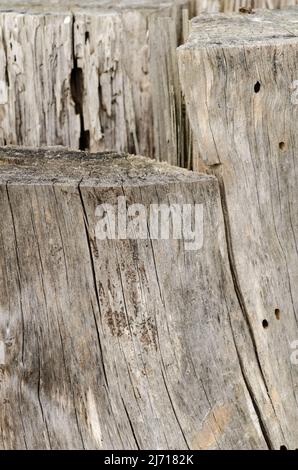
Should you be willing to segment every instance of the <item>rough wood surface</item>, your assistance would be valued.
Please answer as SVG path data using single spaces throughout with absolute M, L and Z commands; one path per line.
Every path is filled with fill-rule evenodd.
M 59 145 L 95 151 L 113 150 L 141 154 L 177 164 L 183 164 L 186 146 L 183 140 L 184 116 L 177 70 L 176 47 L 182 40 L 182 16 L 185 9 L 191 17 L 194 12 L 194 0 L 106 1 L 99 2 L 84 0 L 84 2 L 17 2 L 0 2 L 0 145 L 24 145 L 28 146 Z
M 225 13 L 236 12 L 249 13 L 251 9 L 265 9 L 263 8 L 274 9 L 285 8 L 291 6 L 297 5 L 297 0 L 196 0 L 196 14 L 205 13 L 216 13 L 221 12 Z
M 284 436 L 275 411 L 279 397 L 275 396 L 273 404 L 267 391 L 246 318 L 242 314 L 231 273 L 218 183 L 213 176 L 196 174 L 138 157 L 110 154 L 89 156 L 84 153 L 65 152 L 61 150 L 36 150 L 0 149 L 0 214 L 2 222 L 0 228 L 0 343 L 1 347 L 0 386 L 0 447 L 4 449 L 69 448 L 101 449 L 264 449 L 273 445 L 277 447 L 294 440 L 296 430 L 292 429 L 292 437 Z M 117 197 L 125 195 L 130 203 L 141 203 L 148 207 L 153 203 L 200 203 L 204 209 L 204 247 L 197 251 L 186 251 L 183 240 L 98 240 L 95 236 L 95 208 L 100 203 L 116 203 Z
M 95 151 L 113 150 L 141 154 L 181 166 L 191 168 L 197 153 L 196 144 L 192 140 L 177 72 L 176 47 L 186 38 L 187 18 L 194 16 L 195 12 L 236 10 L 245 3 L 221 5 L 211 0 L 199 2 L 192 0 L 107 0 L 61 1 L 52 0 L 10 1 L 1 0 L 0 8 L 0 145 L 24 145 L 28 146 L 59 145 Z
M 193 20 L 189 42 L 179 49 L 179 68 L 191 124 L 203 162 L 196 161 L 217 177 L 220 184 L 229 250 L 229 256 L 236 291 L 253 340 L 264 387 L 272 406 L 271 412 L 260 404 L 255 389 L 259 384 L 249 366 L 249 356 L 242 358 L 248 382 L 270 441 L 275 447 L 277 434 L 282 436 L 289 447 L 297 449 L 298 437 L 297 421 L 298 417 L 298 366 L 291 360 L 292 344 L 298 337 L 298 259 L 297 252 L 298 226 L 297 133 L 298 111 L 297 101 L 298 53 L 298 9 L 291 10 L 261 11 L 252 15 L 207 15 Z M 267 420 L 272 418 L 272 409 L 276 420 L 276 426 L 269 425 Z

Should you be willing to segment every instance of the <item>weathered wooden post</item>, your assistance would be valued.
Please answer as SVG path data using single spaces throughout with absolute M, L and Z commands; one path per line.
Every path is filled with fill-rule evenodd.
M 280 397 L 268 395 L 259 361 L 247 319 L 243 317 L 231 274 L 220 196 L 216 177 L 191 173 L 139 157 L 111 154 L 93 155 L 55 150 L 22 150 L 0 149 L 0 385 L 0 447 L 5 449 L 40 448 L 166 449 L 263 448 L 292 444 L 297 437 L 297 428 L 292 426 L 295 416 L 287 417 L 287 424 L 292 433 L 283 435 L 284 416 L 279 416 Z M 164 210 L 162 231 L 170 220 L 176 235 L 159 237 L 148 217 L 151 208 Z M 191 237 L 185 231 L 185 220 L 191 221 L 184 212 L 183 238 L 177 230 L 177 215 L 191 207 L 196 246 L 190 246 Z M 102 236 L 102 220 L 107 222 L 108 240 Z M 127 215 L 128 237 L 124 238 L 123 219 Z M 198 207 L 200 216 L 193 217 Z M 270 321 L 269 332 L 275 328 Z M 137 238 L 141 226 L 142 237 Z M 292 406 L 290 393 L 287 398 Z
M 254 14 L 256 9 L 279 9 L 294 6 L 298 3 L 297 0 L 196 0 L 195 10 L 197 15 L 207 13 L 227 13 L 236 12 L 244 15 L 249 14 Z M 184 166 L 193 170 L 193 165 L 197 165 L 200 158 L 196 140 L 191 131 L 187 131 L 185 137 L 189 150 L 188 159 L 184 152 L 183 156 Z M 185 125 L 186 131 L 189 129 L 189 126 Z M 189 125 L 186 117 L 185 122 Z
M 252 15 L 208 15 L 193 20 L 189 41 L 179 49 L 180 74 L 191 124 L 206 171 L 214 174 L 219 179 L 229 252 L 229 258 L 236 292 L 253 341 L 264 386 L 273 408 L 281 432 L 292 447 L 297 447 L 297 425 L 298 367 L 293 348 L 297 347 L 298 332 L 297 323 L 298 299 L 298 254 L 297 250 L 298 228 L 297 130 L 298 116 L 297 95 L 298 65 L 298 9 L 271 11 L 262 10 Z M 249 366 L 249 357 L 240 353 L 247 380 L 254 395 L 255 378 Z M 260 407 L 259 412 L 267 429 L 267 420 L 270 414 L 266 408 Z
M 183 138 L 184 117 L 178 75 L 176 48 L 181 42 L 186 17 L 193 15 L 193 0 L 144 0 L 136 2 L 134 0 L 66 2 L 59 3 L 50 0 L 46 2 L 20 2 L 14 0 L 9 2 L 0 2 L 0 145 L 24 145 L 28 146 L 59 145 L 95 151 L 111 150 L 126 151 L 166 160 L 171 163 L 182 164 L 186 147 Z
M 188 18 L 201 11 L 229 11 L 252 5 L 249 1 L 221 3 L 211 0 L 204 1 L 188 0 L 102 0 L 84 0 L 80 2 L 48 0 L 7 1 L 1 0 L 0 5 L 0 145 L 24 145 L 28 146 L 63 145 L 76 149 L 87 149 L 93 152 L 111 150 L 142 154 L 177 165 L 191 168 L 193 156 L 192 140 L 178 77 L 176 48 L 187 36 Z M 278 6 L 280 2 L 260 2 L 261 6 Z
M 251 10 L 266 8 L 273 9 L 285 8 L 290 6 L 294 6 L 297 4 L 297 0 L 196 0 L 196 10 L 197 14 L 204 13 L 217 13 L 219 12 L 228 13 L 232 12 L 251 13 Z

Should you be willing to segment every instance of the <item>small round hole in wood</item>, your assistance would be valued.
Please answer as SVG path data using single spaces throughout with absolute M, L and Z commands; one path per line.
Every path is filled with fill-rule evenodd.
M 254 89 L 255 93 L 259 93 L 261 86 L 261 84 L 258 80 L 254 86 Z
M 277 320 L 280 320 L 280 309 L 275 309 L 275 316 Z
M 265 318 L 262 322 L 262 325 L 264 329 L 268 328 L 269 324 L 267 320 Z
M 287 450 L 287 447 L 285 445 L 281 445 L 280 448 L 280 450 Z
M 279 142 L 279 149 L 283 151 L 286 149 L 286 145 L 285 142 Z

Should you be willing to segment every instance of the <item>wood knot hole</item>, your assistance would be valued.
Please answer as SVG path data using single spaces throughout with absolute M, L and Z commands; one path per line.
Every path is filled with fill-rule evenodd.
M 254 86 L 254 91 L 255 93 L 259 93 L 261 87 L 261 83 L 258 81 L 257 81 Z
M 281 315 L 280 309 L 275 309 L 275 316 L 277 320 L 280 320 L 280 313 Z

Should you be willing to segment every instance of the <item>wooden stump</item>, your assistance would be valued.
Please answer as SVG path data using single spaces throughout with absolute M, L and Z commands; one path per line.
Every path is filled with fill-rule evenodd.
M 240 6 L 251 6 L 249 2 L 221 4 L 212 0 L 201 1 L 191 0 L 105 0 L 61 1 L 53 0 L 9 1 L 0 1 L 0 145 L 19 145 L 32 146 L 63 145 L 76 149 L 87 149 L 91 152 L 113 150 L 141 154 L 184 167 L 192 168 L 192 161 L 196 158 L 197 150 L 190 131 L 178 77 L 176 47 L 187 38 L 188 18 L 201 11 L 223 11 L 238 10 Z M 277 3 L 266 2 L 254 6 L 278 6 Z
M 268 8 L 269 9 L 276 9 L 285 8 L 290 6 L 294 6 L 297 4 L 297 0 L 196 0 L 196 10 L 197 14 L 204 13 L 217 13 L 219 12 L 228 13 L 232 12 L 251 13 L 251 10 Z
M 217 181 L 213 176 L 195 174 L 139 157 L 112 154 L 94 155 L 53 150 L 32 150 L 0 149 L 0 213 L 2 222 L 0 228 L 0 447 L 6 449 L 38 448 L 77 449 L 81 448 L 126 449 L 258 449 L 287 444 L 275 411 L 277 394 L 273 403 L 266 390 L 247 319 L 242 314 L 230 269 L 221 203 Z M 153 204 L 203 205 L 203 232 L 203 247 L 189 251 L 185 238 L 153 239 L 152 235 L 142 239 L 99 239 L 96 226 L 102 213 L 97 209 L 100 204 L 117 204 L 119 196 L 127 198 L 127 207 L 134 203 L 148 209 Z M 297 430 L 292 429 L 291 443 Z
M 298 365 L 293 353 L 298 338 L 298 258 L 297 254 L 298 224 L 297 133 L 298 111 L 297 101 L 298 59 L 298 9 L 293 10 L 261 11 L 253 15 L 223 15 L 205 16 L 192 21 L 192 31 L 188 43 L 179 49 L 179 62 L 182 85 L 185 93 L 190 120 L 203 162 L 195 162 L 200 166 L 205 165 L 206 172 L 215 174 L 219 181 L 228 242 L 230 263 L 237 295 L 253 341 L 263 382 L 278 423 L 273 429 L 266 420 L 273 417 L 266 407 L 258 407 L 261 417 L 271 439 L 278 429 L 290 447 L 297 447 L 298 393 Z M 255 378 L 249 366 L 249 356 L 241 355 L 247 380 L 258 405 L 258 396 L 254 392 Z
M 183 38 L 183 19 L 193 14 L 193 0 L 142 0 L 95 1 L 71 2 L 67 1 L 60 3 L 54 1 L 26 3 L 15 1 L 0 3 L 0 145 L 23 145 L 27 146 L 64 145 L 72 148 L 88 149 L 93 152 L 111 150 L 126 151 L 166 160 L 176 164 L 183 164 L 184 154 L 187 150 L 183 137 L 184 115 L 178 76 L 176 48 Z
M 244 15 L 249 14 L 255 14 L 256 9 L 280 9 L 294 6 L 298 4 L 297 0 L 196 0 L 195 10 L 197 15 L 207 13 L 229 13 L 236 12 Z M 186 116 L 185 121 L 186 134 L 185 138 L 189 149 L 188 158 L 183 154 L 184 162 L 185 162 L 183 166 L 190 169 L 198 169 L 198 163 L 200 160 L 200 156 L 197 143 L 195 137 L 191 132 L 191 128 Z M 198 170 L 202 169 L 201 164 Z M 183 104 L 185 99 L 183 95 Z

